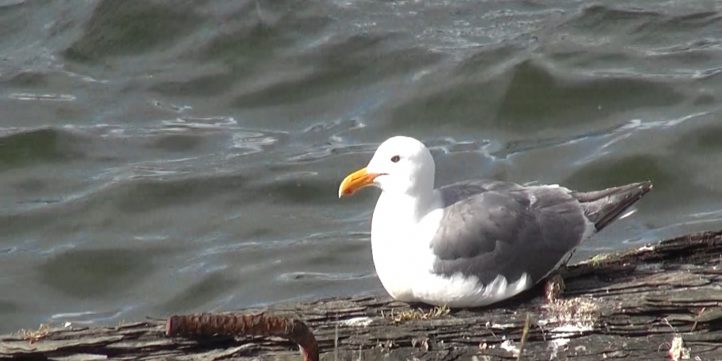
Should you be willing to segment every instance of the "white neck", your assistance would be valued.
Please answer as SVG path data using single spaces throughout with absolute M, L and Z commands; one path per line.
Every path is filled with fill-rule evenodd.
M 389 228 L 397 228 L 408 223 L 417 223 L 428 212 L 430 207 L 433 202 L 433 191 L 417 195 L 412 195 L 405 193 L 396 193 L 382 192 L 377 202 L 372 223 L 372 232 L 375 225 L 379 226 L 388 224 Z
M 403 254 L 403 250 L 421 241 L 416 233 L 419 229 L 418 225 L 426 215 L 438 206 L 436 191 L 432 191 L 415 197 L 405 193 L 395 193 L 383 192 L 379 198 L 372 219 L 371 235 L 372 247 L 375 256 L 382 250 L 388 254 Z

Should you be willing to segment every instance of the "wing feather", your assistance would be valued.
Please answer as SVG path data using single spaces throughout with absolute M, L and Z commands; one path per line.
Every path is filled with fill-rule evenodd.
M 575 248 L 582 241 L 586 224 L 581 206 L 567 188 L 547 186 L 524 187 L 513 183 L 474 181 L 453 184 L 439 189 L 444 203 L 444 210 L 441 224 L 431 243 L 432 250 L 437 257 L 433 272 L 446 275 L 458 273 L 477 276 L 483 284 L 487 284 L 501 274 L 511 281 L 518 279 L 526 272 L 535 284 L 550 272 L 566 254 Z

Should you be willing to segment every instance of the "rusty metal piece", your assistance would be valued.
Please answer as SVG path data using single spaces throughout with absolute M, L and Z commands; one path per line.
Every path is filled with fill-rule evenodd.
M 166 322 L 166 336 L 170 337 L 177 336 L 210 336 L 214 335 L 235 336 L 275 336 L 285 338 L 299 345 L 304 361 L 319 361 L 319 354 L 317 342 L 313 334 L 307 326 L 300 320 L 262 314 L 222 314 L 200 313 L 202 314 L 177 315 L 171 316 Z

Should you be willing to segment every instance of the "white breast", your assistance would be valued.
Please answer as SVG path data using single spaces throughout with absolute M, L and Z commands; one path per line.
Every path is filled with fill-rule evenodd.
M 419 275 L 427 273 L 433 265 L 433 260 L 430 256 L 429 243 L 441 217 L 441 210 L 435 205 L 440 204 L 439 200 L 434 199 L 424 204 L 419 204 L 417 198 L 398 196 L 392 196 L 382 193 L 375 208 L 372 220 L 372 253 L 377 274 L 387 292 L 395 299 L 408 302 L 416 301 L 413 290 Z

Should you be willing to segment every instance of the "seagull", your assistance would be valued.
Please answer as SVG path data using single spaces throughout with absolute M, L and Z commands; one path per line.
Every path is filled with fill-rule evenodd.
M 435 161 L 424 143 L 410 137 L 394 136 L 381 144 L 366 167 L 350 174 L 340 183 L 338 198 L 349 196 L 363 187 L 372 186 L 382 189 L 372 216 L 371 231 L 372 255 L 377 274 L 385 290 L 396 300 L 459 308 L 486 306 L 509 298 L 529 289 L 549 276 L 566 262 L 577 246 L 613 221 L 652 188 L 651 182 L 647 181 L 590 192 L 577 192 L 558 185 L 521 185 L 509 182 L 490 180 L 467 180 L 434 189 Z

